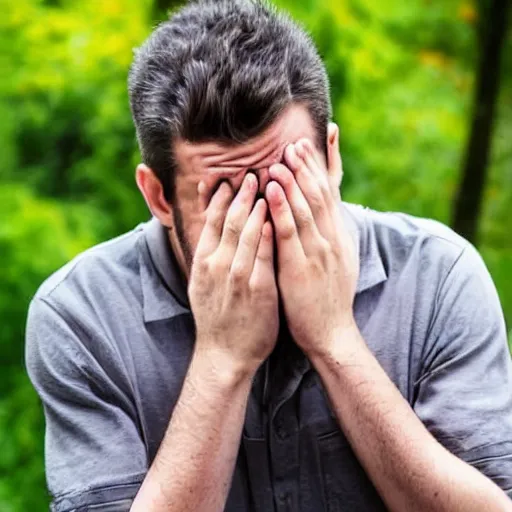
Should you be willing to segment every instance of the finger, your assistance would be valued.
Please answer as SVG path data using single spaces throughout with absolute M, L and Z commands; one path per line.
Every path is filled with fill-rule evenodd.
M 295 178 L 290 170 L 285 166 L 281 164 L 275 164 L 269 170 L 270 177 L 278 182 L 284 190 L 294 218 L 305 253 L 307 254 L 309 245 L 318 237 L 319 233 L 317 228 L 310 208 Z
M 213 196 L 206 211 L 206 220 L 200 237 L 196 251 L 196 257 L 206 257 L 215 251 L 219 245 L 225 217 L 229 206 L 232 200 L 233 192 L 228 183 L 222 182 Z
M 308 203 L 319 231 L 325 238 L 329 239 L 332 234 L 332 222 L 331 217 L 332 213 L 326 204 L 324 196 L 318 184 L 317 179 L 304 160 L 297 153 L 294 145 L 289 145 L 285 151 L 285 158 L 305 198 Z
M 226 215 L 219 246 L 224 251 L 224 255 L 231 264 L 232 260 L 237 247 L 242 230 L 246 223 L 254 203 L 258 187 L 258 180 L 254 174 L 248 173 L 244 178 L 243 182 Z
M 333 209 L 334 202 L 328 179 L 328 175 L 324 164 L 318 165 L 317 152 L 312 142 L 307 139 L 300 139 L 295 145 L 296 153 L 305 163 L 307 167 L 312 173 L 324 199 L 326 205 L 329 210 Z
M 256 203 L 241 233 L 236 252 L 231 265 L 231 274 L 236 277 L 248 280 L 253 270 L 255 260 L 259 245 L 260 238 L 267 212 L 267 205 L 265 199 L 259 199 Z
M 205 182 L 201 180 L 198 184 L 197 188 L 198 196 L 199 210 L 200 212 L 204 212 L 206 211 L 208 206 L 207 187 Z
M 302 138 L 295 143 L 295 147 L 299 156 L 302 156 L 302 148 L 306 148 L 310 154 L 311 160 L 309 167 L 315 174 L 319 172 L 323 175 L 328 174 L 324 171 L 326 171 L 326 165 L 324 157 L 320 154 L 320 150 L 318 148 L 312 140 L 307 138 Z
M 290 206 L 286 198 L 285 192 L 277 182 L 273 181 L 268 183 L 266 190 L 266 196 L 275 230 L 278 255 L 279 264 L 293 263 L 294 260 L 305 258 L 304 250 L 300 241 L 297 229 Z
M 343 176 L 343 168 L 339 145 L 339 127 L 334 123 L 330 123 L 328 129 L 328 172 L 330 185 L 334 196 L 339 202 L 341 199 L 340 189 Z
M 252 274 L 250 278 L 250 284 L 252 288 L 265 288 L 270 282 L 275 282 L 274 259 L 274 230 L 270 221 L 266 221 L 263 225 L 260 236 Z M 277 294 L 277 285 L 275 289 Z

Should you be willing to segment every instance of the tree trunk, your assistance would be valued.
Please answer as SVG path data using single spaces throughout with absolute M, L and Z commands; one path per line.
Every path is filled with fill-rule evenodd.
M 501 54 L 504 46 L 507 27 L 507 16 L 509 8 L 509 0 L 492 0 L 486 13 L 482 35 L 482 42 L 476 82 L 471 129 L 464 157 L 460 184 L 454 206 L 452 226 L 460 234 L 473 243 L 477 243 L 478 225 L 487 173 L 496 103 L 499 91 Z

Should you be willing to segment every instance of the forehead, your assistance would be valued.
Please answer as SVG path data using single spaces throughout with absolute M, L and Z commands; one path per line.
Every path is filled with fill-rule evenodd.
M 193 143 L 183 140 L 176 141 L 174 148 L 174 153 L 179 174 L 189 177 L 195 176 L 199 179 L 204 177 L 225 176 L 234 175 L 247 170 L 265 168 L 281 161 L 285 146 L 305 137 L 316 141 L 317 136 L 310 116 L 305 106 L 299 105 L 290 105 L 270 127 L 261 134 L 242 144 L 225 144 L 214 142 L 205 142 Z

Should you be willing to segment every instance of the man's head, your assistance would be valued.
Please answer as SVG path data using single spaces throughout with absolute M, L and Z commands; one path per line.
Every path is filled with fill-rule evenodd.
M 175 231 L 174 248 L 189 267 L 204 219 L 198 200 L 197 185 L 202 179 L 213 191 L 222 179 L 230 182 L 236 191 L 246 173 L 251 170 L 259 177 L 261 191 L 268 180 L 268 166 L 281 161 L 284 147 L 302 137 L 313 139 L 322 153 L 326 155 L 327 125 L 331 113 L 327 78 L 324 66 L 310 38 L 291 20 L 262 2 L 246 0 L 209 0 L 190 3 L 157 28 L 137 53 L 129 77 L 131 106 L 144 165 L 137 169 L 137 182 L 152 212 L 167 226 Z

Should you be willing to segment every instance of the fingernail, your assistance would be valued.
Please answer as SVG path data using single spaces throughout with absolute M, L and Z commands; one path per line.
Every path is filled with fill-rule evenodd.
M 280 203 L 282 199 L 281 188 L 278 184 L 277 182 L 271 181 L 273 182 L 269 182 L 268 186 L 269 188 L 268 192 L 271 199 L 273 198 L 277 203 Z
M 219 191 L 224 194 L 225 194 L 229 191 L 230 195 L 232 191 L 232 190 L 231 186 L 225 181 L 223 181 L 219 186 L 218 191 Z
M 265 199 L 261 198 L 257 200 L 255 207 L 262 208 L 266 211 L 266 208 L 267 204 Z
M 296 158 L 301 158 L 304 156 L 304 152 L 303 143 L 301 142 L 299 142 L 295 144 L 293 150 L 293 156 Z
M 292 157 L 295 155 L 295 148 L 294 144 L 289 144 L 287 148 L 288 155 Z
M 246 175 L 244 179 L 244 184 L 247 188 L 251 188 L 256 182 L 256 177 L 252 172 L 247 174 Z
M 269 167 L 269 174 L 278 174 L 279 170 L 279 166 L 276 164 L 274 164 Z
M 296 145 L 297 153 L 301 158 L 304 158 L 310 150 L 310 145 L 308 141 L 301 141 Z

